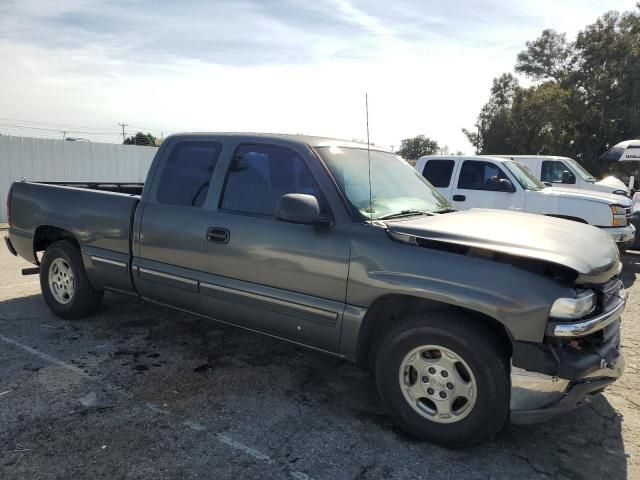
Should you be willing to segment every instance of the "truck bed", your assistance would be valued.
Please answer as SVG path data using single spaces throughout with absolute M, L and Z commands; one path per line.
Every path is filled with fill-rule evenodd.
M 139 202 L 142 189 L 142 183 L 55 182 L 57 183 L 15 182 L 11 190 L 11 231 L 15 249 L 23 257 L 37 263 L 35 252 L 40 249 L 34 239 L 39 229 L 60 229 L 71 233 L 78 242 L 84 254 L 89 251 L 100 252 L 108 258 L 129 259 L 131 251 L 131 231 L 135 209 Z

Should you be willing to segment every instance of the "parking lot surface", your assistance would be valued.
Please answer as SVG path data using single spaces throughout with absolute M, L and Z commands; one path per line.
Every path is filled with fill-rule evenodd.
M 21 259 L 11 256 L 2 244 L 0 254 L 0 479 L 77 478 L 192 478 L 225 479 L 237 478 L 352 479 L 395 478 L 493 479 L 508 478 L 606 479 L 640 478 L 640 286 L 635 281 L 640 271 L 640 254 L 625 254 L 624 280 L 630 296 L 623 327 L 623 347 L 627 362 L 625 376 L 590 404 L 554 421 L 532 426 L 509 426 L 490 443 L 472 449 L 452 451 L 414 440 L 401 433 L 381 409 L 371 374 L 337 358 L 291 345 L 284 342 L 119 295 L 108 294 L 96 315 L 79 321 L 65 321 L 52 316 L 41 297 L 38 276 L 21 276 L 20 269 L 29 265 Z

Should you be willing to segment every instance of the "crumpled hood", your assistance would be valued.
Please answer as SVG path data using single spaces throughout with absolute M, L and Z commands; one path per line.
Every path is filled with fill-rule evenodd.
M 559 187 L 546 187 L 538 193 L 551 196 L 566 198 L 570 198 L 586 200 L 597 201 L 611 205 L 619 205 L 625 207 L 631 207 L 631 200 L 616 194 L 591 190 L 576 189 Z
M 600 229 L 586 224 L 540 215 L 489 209 L 471 209 L 465 211 L 395 220 L 386 222 L 389 231 L 419 238 L 454 244 L 463 245 L 517 256 L 542 260 L 566 266 L 574 270 L 584 277 L 599 276 L 612 276 L 617 273 L 619 266 L 619 256 L 617 246 L 609 234 Z

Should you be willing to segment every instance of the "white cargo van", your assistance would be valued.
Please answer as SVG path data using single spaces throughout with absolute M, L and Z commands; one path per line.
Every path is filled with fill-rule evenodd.
M 454 208 L 461 210 L 472 208 L 492 208 L 541 214 L 589 224 L 600 228 L 609 233 L 622 252 L 630 247 L 635 240 L 635 228 L 629 221 L 631 214 L 631 199 L 622 196 L 602 192 L 546 186 L 535 177 L 527 167 L 510 159 L 486 156 L 425 156 L 418 160 L 415 167 L 429 182 L 441 192 Z
M 535 176 L 543 182 L 555 186 L 561 186 L 567 188 L 573 188 L 611 193 L 630 197 L 630 190 L 623 182 L 616 178 L 611 176 L 599 181 L 594 177 L 581 165 L 577 161 L 567 157 L 553 156 L 521 155 L 495 155 L 495 157 L 508 158 L 526 166 L 533 172 Z

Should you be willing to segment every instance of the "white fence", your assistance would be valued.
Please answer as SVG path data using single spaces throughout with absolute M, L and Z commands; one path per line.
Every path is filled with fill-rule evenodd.
M 0 223 L 7 221 L 6 198 L 11 182 L 25 179 L 29 181 L 52 181 L 143 182 L 157 148 L 152 147 L 69 141 L 0 135 Z

